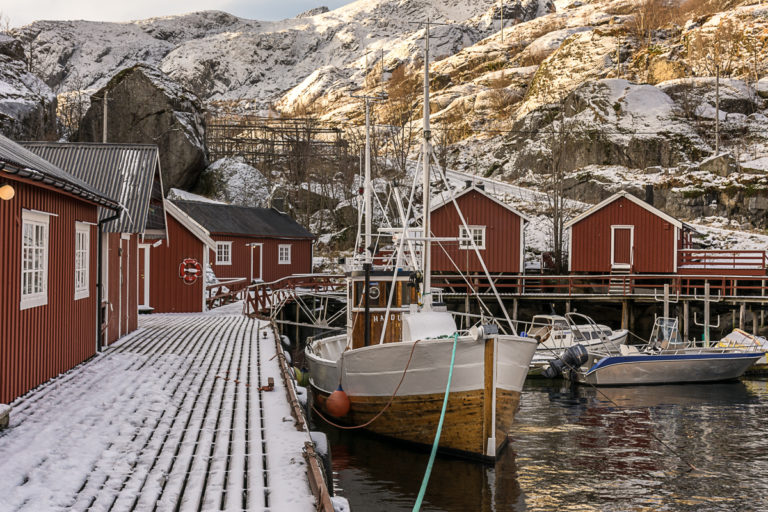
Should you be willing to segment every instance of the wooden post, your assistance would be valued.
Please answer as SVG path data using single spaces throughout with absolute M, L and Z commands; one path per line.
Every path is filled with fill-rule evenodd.
M 468 315 L 470 313 L 470 309 L 469 294 L 465 294 L 464 307 L 464 313 Z M 467 329 L 471 323 L 470 319 L 468 316 L 464 316 L 462 320 L 463 328 Z
M 512 318 L 514 325 L 515 331 L 518 331 L 518 306 L 519 306 L 517 298 L 513 298 L 513 305 Z
M 621 325 L 621 329 L 629 329 L 629 311 L 628 300 L 622 301 Z
M 683 301 L 683 336 L 686 341 L 689 339 L 689 301 Z
M 570 313 L 571 311 L 571 301 L 569 300 L 567 300 L 565 306 L 565 311 L 566 313 Z
M 746 313 L 746 303 L 742 303 L 740 306 L 739 311 L 739 329 L 743 330 L 745 329 Z
M 664 318 L 669 318 L 669 284 L 665 282 L 664 287 Z

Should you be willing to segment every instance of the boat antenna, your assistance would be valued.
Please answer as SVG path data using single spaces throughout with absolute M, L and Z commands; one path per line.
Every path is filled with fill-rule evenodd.
M 365 143 L 365 167 L 363 188 L 364 196 L 364 211 L 365 215 L 364 244 L 366 261 L 372 261 L 373 256 L 372 237 L 372 196 L 371 173 L 370 136 L 370 107 L 372 102 L 380 102 L 385 100 L 389 97 L 384 93 L 380 93 L 373 95 L 351 95 L 351 97 L 363 99 L 365 107 L 366 136 Z

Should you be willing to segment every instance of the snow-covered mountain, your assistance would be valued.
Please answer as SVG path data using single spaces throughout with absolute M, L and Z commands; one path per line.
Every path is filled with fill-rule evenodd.
M 220 11 L 210 11 L 124 23 L 77 21 L 38 21 L 15 31 L 35 55 L 33 64 L 37 73 L 56 91 L 100 88 L 120 69 L 139 63 L 156 66 L 173 78 L 194 88 L 208 100 L 252 100 L 258 107 L 264 107 L 320 68 L 336 69 L 347 79 L 358 81 L 364 71 L 366 58 L 371 65 L 382 53 L 390 65 L 417 57 L 415 34 L 421 29 L 418 23 L 428 20 L 452 25 L 434 29 L 436 55 L 445 57 L 483 38 L 493 30 L 493 11 L 498 3 L 493 0 L 359 0 L 334 11 L 319 9 L 296 18 L 279 21 L 262 21 L 242 19 Z M 528 0 L 518 8 L 521 16 L 535 16 L 546 12 L 546 0 Z

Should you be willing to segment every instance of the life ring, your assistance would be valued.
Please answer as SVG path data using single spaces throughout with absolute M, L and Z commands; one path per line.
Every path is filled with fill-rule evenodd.
M 189 285 L 194 284 L 202 273 L 202 269 L 200 264 L 195 258 L 186 258 L 180 263 L 179 270 L 179 276 L 183 281 L 184 283 Z

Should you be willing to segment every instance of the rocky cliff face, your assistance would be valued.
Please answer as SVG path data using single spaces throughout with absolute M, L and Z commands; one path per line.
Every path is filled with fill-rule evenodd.
M 29 72 L 22 41 L 0 33 L 0 132 L 13 139 L 22 140 L 42 139 L 47 140 L 56 138 L 56 98 L 49 87 L 35 75 Z
M 107 142 L 143 143 L 156 144 L 160 147 L 161 167 L 165 189 L 174 187 L 188 189 L 195 185 L 199 175 L 208 163 L 204 142 L 204 120 L 200 104 L 196 97 L 166 77 L 158 70 L 142 65 L 138 65 L 121 72 L 91 98 L 91 106 L 81 123 L 79 132 L 75 136 L 75 140 L 85 142 L 99 142 L 103 140 L 104 112 L 104 98 L 107 97 Z

